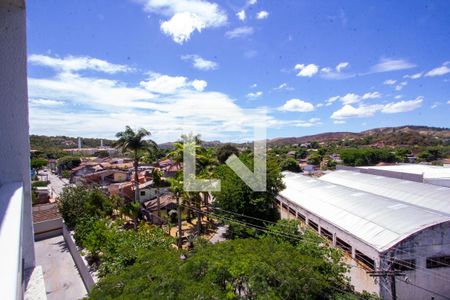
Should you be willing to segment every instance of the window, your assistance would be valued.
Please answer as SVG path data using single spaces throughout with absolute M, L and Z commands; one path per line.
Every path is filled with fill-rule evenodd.
M 431 257 L 427 258 L 426 263 L 426 267 L 431 269 L 431 268 L 450 267 L 450 256 L 441 256 L 439 257 Z
M 333 240 L 333 234 L 324 228 L 322 226 L 321 231 L 321 235 L 322 235 L 331 241 Z
M 347 243 L 339 238 L 336 238 L 336 246 L 344 250 L 345 251 L 352 253 L 351 252 L 351 245 Z
M 299 213 L 297 213 L 297 215 L 298 219 L 303 220 L 301 221 L 306 222 L 306 218 L 303 214 Z
M 373 271 L 375 268 L 375 264 L 374 260 L 369 257 L 361 252 L 357 250 L 355 252 L 355 257 L 357 261 L 367 268 Z
M 142 196 L 145 196 L 146 194 L 146 192 L 144 191 L 140 191 L 140 195 Z
M 415 259 L 410 259 L 404 260 L 396 259 L 398 260 L 394 260 L 392 267 L 394 270 L 403 271 L 410 271 L 415 269 L 416 267 L 416 263 Z
M 318 224 L 310 220 L 309 221 L 308 223 L 314 230 L 318 231 Z
M 289 206 L 289 213 L 295 216 L 295 211 L 291 208 Z

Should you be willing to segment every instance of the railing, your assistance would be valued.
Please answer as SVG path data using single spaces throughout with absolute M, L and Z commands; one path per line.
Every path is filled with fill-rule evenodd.
M 0 188 L 0 262 L 1 270 L 0 275 L 1 299 L 18 299 L 22 298 L 22 275 L 23 271 L 22 252 L 22 227 L 23 193 L 23 188 L 22 183 L 14 183 L 3 184 Z

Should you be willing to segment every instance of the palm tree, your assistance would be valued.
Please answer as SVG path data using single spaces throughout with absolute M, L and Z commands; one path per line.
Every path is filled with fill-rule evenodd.
M 147 151 L 154 151 L 157 149 L 157 145 L 152 139 L 144 139 L 152 134 L 145 129 L 141 128 L 136 132 L 128 126 L 126 126 L 125 131 L 116 133 L 116 136 L 118 139 L 114 144 L 115 147 L 119 149 L 124 153 L 131 153 L 133 158 L 134 164 L 133 162 L 134 169 L 135 201 L 139 202 L 140 193 L 139 192 L 139 177 L 138 172 L 140 159 L 143 153 Z
M 152 172 L 153 182 L 154 186 L 156 187 L 157 197 L 157 208 L 158 222 L 162 225 L 161 219 L 161 215 L 160 210 L 161 209 L 160 204 L 160 188 L 162 184 L 162 174 L 160 170 L 155 168 Z

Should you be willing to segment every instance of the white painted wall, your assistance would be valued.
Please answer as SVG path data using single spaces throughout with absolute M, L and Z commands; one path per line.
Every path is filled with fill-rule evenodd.
M 25 4 L 23 0 L 0 0 L 0 117 L 0 185 L 11 182 L 22 182 L 24 193 L 24 205 L 22 241 L 23 249 L 23 256 L 25 260 L 25 268 L 31 267 L 35 264 L 31 205 L 31 196 L 29 158 L 29 134 L 28 111 L 27 78 L 26 26 L 26 17 Z

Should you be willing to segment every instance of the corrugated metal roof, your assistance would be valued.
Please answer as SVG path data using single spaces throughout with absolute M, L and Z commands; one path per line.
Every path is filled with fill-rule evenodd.
M 397 200 L 405 203 L 419 206 L 431 210 L 450 215 L 450 188 L 446 187 L 442 187 L 434 185 L 387 177 L 367 174 L 343 170 L 338 170 L 327 174 L 321 177 L 320 180 L 335 184 L 337 184 Z
M 348 233 L 380 252 L 384 251 L 410 235 L 427 227 L 444 222 L 450 221 L 449 215 L 386 197 L 316 179 L 299 174 L 288 172 L 283 172 L 286 189 L 280 192 L 281 196 Z

